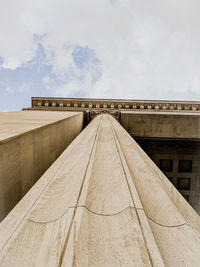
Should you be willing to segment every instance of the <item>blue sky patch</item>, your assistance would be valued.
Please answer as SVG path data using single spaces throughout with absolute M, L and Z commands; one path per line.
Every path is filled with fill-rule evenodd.
M 0 111 L 6 111 L 20 109 L 24 107 L 29 107 L 31 104 L 31 96 L 51 96 L 56 89 L 73 81 L 84 82 L 89 73 L 91 85 L 95 83 L 101 78 L 102 72 L 100 63 L 93 50 L 87 47 L 76 46 L 72 53 L 73 60 L 76 67 L 80 70 L 80 74 L 78 76 L 74 75 L 73 67 L 69 67 L 64 74 L 56 75 L 52 67 L 52 62 L 50 62 L 54 56 L 52 53 L 52 57 L 49 62 L 42 44 L 38 44 L 38 47 L 36 55 L 33 59 L 15 70 L 0 68 Z M 85 92 L 78 91 L 73 94 L 66 92 L 66 97 L 85 97 Z M 2 59 L 0 59 L 0 63 L 3 64 Z
M 88 73 L 90 73 L 91 77 L 91 83 L 93 84 L 97 82 L 101 77 L 102 75 L 102 71 L 100 61 L 96 56 L 94 50 L 91 49 L 86 46 L 76 46 L 72 53 L 72 56 L 75 64 L 79 69 Z

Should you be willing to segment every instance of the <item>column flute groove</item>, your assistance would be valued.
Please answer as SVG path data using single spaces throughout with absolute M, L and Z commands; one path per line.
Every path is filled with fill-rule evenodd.
M 120 146 L 118 142 L 112 122 L 111 121 L 111 125 L 114 138 L 118 154 L 121 164 L 124 174 L 129 191 L 130 195 L 132 199 L 132 201 L 135 207 L 135 205 L 134 200 L 128 180 L 124 167 L 121 156 L 120 155 L 119 148 Z M 139 215 L 137 211 L 137 208 L 135 208 L 136 213 L 138 221 L 139 222 L 142 233 L 143 238 L 145 243 L 145 246 L 147 250 L 152 267 L 153 266 L 156 266 L 153 264 L 153 260 L 148 247 L 147 242 L 142 225 Z M 160 254 L 160 260 L 159 258 L 160 265 L 162 262 L 162 266 L 164 267 L 164 263 L 162 258 Z M 126 161 L 124 157 L 124 161 L 126 164 Z M 122 153 L 123 154 L 121 147 L 120 149 Z M 157 245 L 156 243 L 156 246 L 158 249 Z M 127 168 L 128 170 L 128 165 Z M 144 210 L 143 208 L 142 210 Z
M 67 245 L 69 238 L 72 227 L 76 213 L 77 207 L 78 209 L 78 204 L 82 191 L 86 176 L 87 172 L 90 162 L 91 157 L 93 153 L 95 144 L 97 142 L 97 138 L 99 131 L 100 126 L 101 124 L 101 120 L 100 120 L 95 136 L 92 146 L 91 150 L 86 167 L 83 180 L 80 188 L 76 203 L 73 213 L 73 215 L 71 221 L 70 226 L 68 230 L 67 235 L 65 239 L 65 242 L 61 253 L 59 262 L 59 266 L 62 266 L 64 256 L 67 246 Z

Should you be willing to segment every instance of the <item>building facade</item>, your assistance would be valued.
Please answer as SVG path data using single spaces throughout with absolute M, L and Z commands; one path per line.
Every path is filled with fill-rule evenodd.
M 172 183 L 196 211 L 200 214 L 200 102 L 168 101 L 115 100 L 97 99 L 73 99 L 51 98 L 42 98 L 32 97 L 32 110 L 36 110 L 75 111 L 84 113 L 84 125 L 87 125 L 95 115 L 101 112 L 108 112 L 115 116 L 120 123 L 165 174 Z
M 199 266 L 200 258 L 200 219 L 195 210 L 199 212 L 200 172 L 199 168 L 200 102 L 150 101 L 88 99 L 32 98 L 32 107 L 19 112 L 0 114 L 0 157 L 1 204 L 0 209 L 1 219 L 5 218 L 0 225 L 0 266 L 149 266 Z

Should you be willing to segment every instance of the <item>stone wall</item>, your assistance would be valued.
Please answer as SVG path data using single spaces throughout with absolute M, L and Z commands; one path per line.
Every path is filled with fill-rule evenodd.
M 154 112 L 142 112 L 144 113 L 134 111 L 130 112 L 122 111 L 121 114 L 120 121 L 122 125 L 131 135 L 135 137 L 150 138 L 187 139 L 194 140 L 200 140 L 200 118 L 199 113 L 192 113 L 162 112 L 152 113 Z
M 0 113 L 0 222 L 26 193 L 32 186 L 73 140 L 82 130 L 83 126 L 83 112 L 66 112 L 32 111 L 22 111 L 18 112 L 10 112 Z

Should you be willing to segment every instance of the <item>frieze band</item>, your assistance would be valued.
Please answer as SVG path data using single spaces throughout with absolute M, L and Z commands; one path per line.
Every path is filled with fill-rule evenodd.
M 105 99 L 92 99 L 76 98 L 78 99 L 72 98 L 64 98 L 42 97 L 32 97 L 32 109 L 64 110 L 75 110 L 80 111 L 96 109 L 101 109 L 105 110 L 109 109 L 116 110 L 126 110 L 149 111 L 158 111 L 163 112 L 167 111 L 196 112 L 200 112 L 200 101 L 161 101 L 153 100 L 155 101 L 147 100 L 127 100 Z

